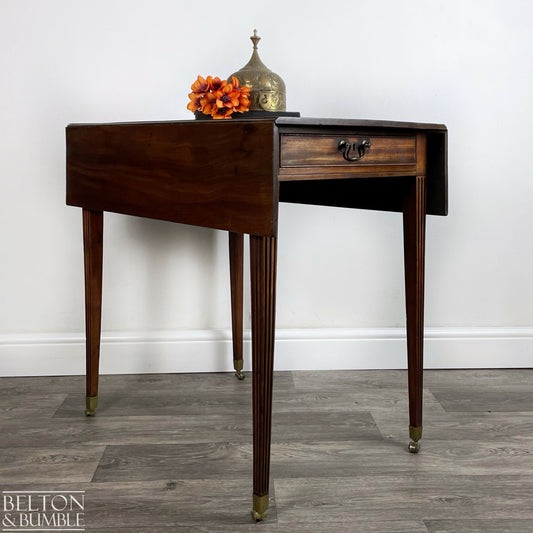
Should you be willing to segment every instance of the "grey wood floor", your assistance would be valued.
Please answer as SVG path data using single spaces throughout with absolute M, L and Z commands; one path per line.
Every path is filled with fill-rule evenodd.
M 280 372 L 275 377 L 270 513 L 265 523 L 252 523 L 250 516 L 252 479 L 251 378 L 239 382 L 230 374 L 183 374 L 102 376 L 100 387 L 100 404 L 95 418 L 84 417 L 84 377 L 0 378 L 0 490 L 85 490 L 85 518 L 87 531 L 104 533 L 192 531 L 215 532 L 392 532 L 396 533 L 533 532 L 533 370 L 425 371 L 425 419 L 421 453 L 408 454 L 407 381 L 406 371 Z

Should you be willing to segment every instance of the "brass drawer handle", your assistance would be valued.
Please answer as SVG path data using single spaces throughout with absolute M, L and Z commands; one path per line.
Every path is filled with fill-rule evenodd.
M 347 140 L 343 139 L 339 142 L 338 146 L 338 150 L 343 152 L 343 156 L 345 160 L 350 161 L 356 161 L 361 160 L 371 147 L 370 139 L 365 138 L 359 143 L 349 143 Z M 350 156 L 350 152 L 356 152 L 359 154 L 356 156 Z

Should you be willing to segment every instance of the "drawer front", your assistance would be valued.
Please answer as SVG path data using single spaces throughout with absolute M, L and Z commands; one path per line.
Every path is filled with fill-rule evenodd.
M 382 176 L 407 175 L 416 172 L 417 154 L 417 140 L 415 135 L 382 136 L 367 135 L 297 134 L 288 133 L 281 136 L 280 151 L 280 179 L 308 179 L 324 177 Z

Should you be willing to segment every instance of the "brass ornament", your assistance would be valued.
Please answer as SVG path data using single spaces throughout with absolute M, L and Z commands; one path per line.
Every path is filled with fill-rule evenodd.
M 253 43 L 253 52 L 251 57 L 247 64 L 238 71 L 231 75 L 237 78 L 242 86 L 246 86 L 250 88 L 250 111 L 267 111 L 271 112 L 282 111 L 286 111 L 286 89 L 285 84 L 281 77 L 273 72 L 265 66 L 259 57 L 257 49 L 258 42 L 261 38 L 257 34 L 257 30 L 254 30 L 254 35 L 250 37 Z

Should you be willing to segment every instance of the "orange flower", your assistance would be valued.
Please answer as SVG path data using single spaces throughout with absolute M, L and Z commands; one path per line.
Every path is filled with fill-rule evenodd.
M 188 109 L 193 112 L 202 108 L 201 100 L 204 98 L 204 94 L 200 93 L 195 93 L 193 92 L 188 95 L 191 101 L 188 103 L 187 108 Z
M 213 106 L 211 113 L 213 119 L 227 119 L 231 118 L 231 115 L 233 111 L 233 108 L 229 107 L 221 107 Z
M 217 107 L 216 106 L 216 96 L 212 93 L 206 93 L 208 94 L 204 95 L 200 101 L 200 105 L 201 105 L 200 109 L 202 113 L 207 114 L 211 114 L 212 109 Z
M 197 79 L 191 86 L 191 90 L 195 93 L 206 93 L 209 89 L 209 84 L 206 79 L 199 75 Z
M 239 104 L 238 106 L 234 108 L 234 111 L 242 113 L 248 111 L 251 103 L 249 99 L 248 94 L 241 94 L 239 97 Z
M 232 81 L 233 87 L 239 102 L 234 108 L 234 111 L 239 112 L 244 112 L 249 110 L 250 104 L 249 96 L 250 88 L 246 86 L 240 87 L 240 83 L 238 79 L 234 76 L 232 76 Z
M 232 108 L 239 105 L 238 93 L 233 90 L 233 85 L 230 83 L 215 92 L 216 100 L 216 104 L 218 108 L 225 107 L 230 107 Z
M 238 79 L 234 76 L 232 76 L 232 82 L 231 82 L 234 88 L 238 89 L 240 87 L 240 83 Z M 247 87 L 245 88 L 249 90 L 249 87 Z
M 227 80 L 222 80 L 218 77 L 207 76 L 207 82 L 209 87 L 211 91 L 215 92 L 222 88 L 227 84 Z

